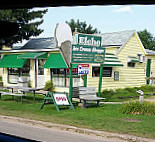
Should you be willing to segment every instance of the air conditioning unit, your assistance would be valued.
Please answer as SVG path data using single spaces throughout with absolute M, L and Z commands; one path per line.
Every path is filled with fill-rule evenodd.
M 141 63 L 145 62 L 145 58 L 147 57 L 141 54 L 137 54 L 139 58 L 139 62 Z

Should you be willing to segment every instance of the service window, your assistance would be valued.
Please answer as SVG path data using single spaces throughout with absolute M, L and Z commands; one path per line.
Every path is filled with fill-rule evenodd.
M 112 77 L 112 67 L 103 67 L 103 72 L 102 76 L 105 77 Z M 100 73 L 100 67 L 92 67 L 92 77 L 99 77 Z
M 135 63 L 133 62 L 128 62 L 127 65 L 129 67 L 133 67 L 134 68 L 135 67 Z

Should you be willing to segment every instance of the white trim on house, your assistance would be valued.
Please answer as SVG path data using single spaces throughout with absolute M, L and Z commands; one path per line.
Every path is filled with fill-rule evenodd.
M 59 48 L 55 48 L 53 49 L 33 49 L 29 50 L 31 49 L 25 50 L 27 49 L 23 50 L 0 50 L 0 53 L 13 53 L 26 52 L 46 52 L 55 51 L 59 51 Z
M 133 31 L 133 32 L 129 37 L 123 44 L 116 52 L 115 54 L 116 56 L 125 45 L 131 37 L 135 34 L 136 34 L 136 38 L 137 37 L 140 44 L 143 50 L 145 55 L 147 54 L 143 45 L 136 31 Z

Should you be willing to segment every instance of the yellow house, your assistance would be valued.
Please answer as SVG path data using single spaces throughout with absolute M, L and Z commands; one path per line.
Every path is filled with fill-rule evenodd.
M 145 72 L 146 64 L 144 60 L 140 61 L 141 57 L 145 57 L 146 52 L 140 40 L 136 31 L 121 31 L 123 32 L 118 32 L 108 33 L 102 34 L 102 46 L 106 48 L 106 53 L 111 53 L 119 58 L 119 59 L 123 65 L 123 67 L 117 66 L 114 65 L 116 64 L 106 65 L 106 61 L 109 58 L 105 58 L 105 64 L 103 70 L 104 73 L 102 81 L 102 90 L 105 89 L 112 89 L 128 87 L 136 87 L 141 86 L 146 84 L 145 77 Z M 88 76 L 88 86 L 94 86 L 98 87 L 99 77 L 95 76 L 94 78 L 92 74 L 93 68 L 94 70 L 97 65 L 92 64 L 90 68 L 90 73 Z M 111 57 L 114 58 L 116 57 Z
M 36 38 L 32 39 L 22 47 L 17 49 L 13 49 L 8 51 L 1 51 L 3 57 L 0 63 L 0 67 L 3 68 L 3 82 L 4 86 L 23 85 L 27 86 L 28 84 L 32 87 L 44 87 L 45 82 L 52 79 L 55 86 L 56 91 L 65 91 L 69 92 L 69 70 L 66 62 L 59 48 L 55 46 L 54 38 Z M 147 84 L 146 83 L 145 79 L 146 75 L 146 63 L 145 58 L 146 52 L 136 32 L 137 31 L 124 31 L 120 32 L 107 33 L 102 34 L 102 47 L 106 48 L 105 63 L 104 61 L 102 84 L 102 89 L 114 89 L 119 88 L 140 86 Z M 100 64 L 89 64 L 89 75 L 87 75 L 87 86 L 94 86 L 98 90 Z M 73 87 L 82 86 L 84 85 L 84 81 L 83 77 L 78 75 L 77 66 L 79 65 L 75 64 L 73 66 Z M 17 64 L 14 63 L 17 62 Z

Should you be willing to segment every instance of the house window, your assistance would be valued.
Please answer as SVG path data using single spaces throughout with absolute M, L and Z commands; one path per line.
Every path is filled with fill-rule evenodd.
M 133 62 L 128 62 L 127 65 L 129 67 L 135 67 L 135 63 Z
M 18 82 L 19 77 L 22 76 L 29 76 L 30 68 L 30 60 L 27 60 L 23 67 L 24 68 L 10 68 L 6 69 L 8 70 L 8 83 L 15 84 L 19 83 Z
M 112 67 L 103 67 L 103 72 L 102 77 L 112 77 Z M 99 77 L 100 73 L 100 67 L 92 67 L 92 77 Z

